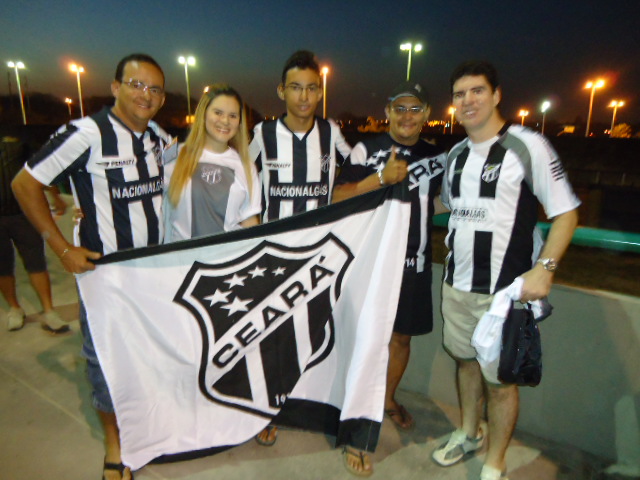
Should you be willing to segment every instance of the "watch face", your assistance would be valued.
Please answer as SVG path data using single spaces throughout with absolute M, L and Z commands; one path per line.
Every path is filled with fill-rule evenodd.
M 546 259 L 539 259 L 538 261 L 543 267 L 545 269 L 548 271 L 554 272 L 557 268 L 557 264 L 554 259 L 548 258 L 544 258 Z

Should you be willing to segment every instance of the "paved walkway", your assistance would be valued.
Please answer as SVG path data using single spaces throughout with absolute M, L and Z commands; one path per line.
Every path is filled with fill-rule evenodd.
M 52 338 L 39 327 L 39 304 L 21 267 L 17 270 L 19 298 L 28 315 L 25 328 L 16 332 L 6 332 L 4 314 L 8 306 L 0 298 L 0 350 L 0 433 L 0 480 L 38 480 L 48 478 L 71 480 L 100 479 L 103 452 L 101 431 L 97 417 L 91 406 L 84 361 L 79 355 L 81 342 L 77 317 L 77 297 L 72 276 L 64 272 L 56 257 L 47 252 L 56 310 L 72 326 L 72 334 Z M 147 466 L 135 474 L 138 480 L 163 479 L 199 480 L 204 479 L 354 479 L 343 467 L 340 452 L 332 448 L 333 439 L 318 434 L 296 431 L 282 431 L 274 447 L 261 447 L 252 441 L 215 456 L 179 463 Z M 375 472 L 373 478 L 385 479 L 476 480 L 481 469 L 483 453 L 461 464 L 445 469 L 434 464 L 429 457 L 433 448 L 441 443 L 457 422 L 457 409 L 450 405 L 437 404 L 421 395 L 400 391 L 400 399 L 416 417 L 416 427 L 408 432 L 399 431 L 387 418 L 384 423 L 378 449 L 373 456 Z M 518 432 L 508 451 L 507 460 L 510 480 L 563 480 L 628 478 L 603 474 L 605 462 L 565 445 L 558 445 Z M 64 231 L 70 231 L 70 220 L 68 214 L 59 221 Z

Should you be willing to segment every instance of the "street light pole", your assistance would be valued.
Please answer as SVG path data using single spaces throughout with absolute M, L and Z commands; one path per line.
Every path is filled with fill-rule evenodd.
M 518 116 L 521 116 L 521 125 L 524 126 L 524 118 L 529 115 L 529 111 L 524 109 L 521 109 L 518 114 Z
M 412 51 L 419 52 L 422 50 L 422 45 L 418 43 L 414 45 L 410 42 L 407 42 L 400 45 L 400 51 L 408 51 L 407 75 L 406 80 L 409 81 L 410 79 L 411 63 L 412 55 Z
M 624 106 L 624 101 L 621 101 L 613 100 L 609 106 L 613 108 L 613 112 L 611 125 L 610 132 L 610 138 L 612 137 L 613 129 L 614 127 L 617 108 Z
M 82 92 L 80 76 L 81 73 L 84 73 L 84 67 L 74 64 L 70 64 L 69 68 L 71 72 L 76 73 L 77 79 L 77 84 L 79 100 L 80 110 L 80 114 L 81 118 L 84 117 L 83 105 Z
M 589 136 L 591 120 L 592 114 L 593 102 L 596 89 L 604 86 L 604 80 L 600 79 L 597 82 L 589 81 L 585 86 L 586 89 L 591 89 L 590 98 L 588 117 L 586 129 L 585 133 L 585 137 Z
M 546 112 L 549 108 L 551 104 L 548 100 L 544 100 L 541 106 L 541 111 L 543 114 L 541 133 L 542 134 L 544 134 L 545 124 Z
M 188 116 L 188 122 L 192 121 L 191 120 L 190 96 L 190 84 L 189 80 L 188 67 L 195 65 L 196 59 L 192 56 L 186 57 L 180 56 L 178 60 L 180 64 L 184 65 L 185 73 L 185 77 L 187 89 Z
M 327 103 L 327 96 L 326 89 L 327 75 L 329 71 L 329 67 L 324 66 L 321 71 L 323 78 L 323 118 L 326 119 L 326 115 L 327 111 L 326 107 Z
M 25 67 L 24 63 L 20 61 L 16 62 L 10 61 L 7 64 L 7 66 L 15 70 L 16 81 L 20 100 L 21 109 L 22 113 L 23 123 L 25 125 L 27 124 L 26 115 L 23 96 L 21 86 L 19 73 L 18 69 L 24 69 Z

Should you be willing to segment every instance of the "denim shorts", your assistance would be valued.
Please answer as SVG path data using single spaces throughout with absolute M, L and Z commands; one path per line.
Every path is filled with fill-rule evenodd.
M 86 310 L 81 298 L 79 299 L 80 313 L 80 325 L 83 338 L 82 355 L 87 361 L 87 371 L 89 381 L 93 389 L 92 396 L 92 403 L 95 409 L 107 413 L 114 413 L 114 408 L 110 393 L 94 347 L 88 323 Z

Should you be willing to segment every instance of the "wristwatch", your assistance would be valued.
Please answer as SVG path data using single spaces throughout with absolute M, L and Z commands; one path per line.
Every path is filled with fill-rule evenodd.
M 383 176 L 382 170 L 378 170 L 377 174 L 380 186 L 384 186 L 386 185 L 384 181 Z
M 540 258 L 535 262 L 542 265 L 544 269 L 551 272 L 555 272 L 557 269 L 558 265 L 555 259 L 551 258 Z

